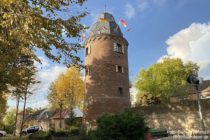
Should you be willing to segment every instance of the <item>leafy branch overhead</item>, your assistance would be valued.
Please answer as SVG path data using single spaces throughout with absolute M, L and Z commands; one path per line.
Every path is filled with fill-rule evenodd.
M 80 23 L 80 20 L 88 14 L 83 10 L 76 10 L 76 14 L 72 12 L 76 9 L 72 9 L 77 6 L 81 7 L 84 1 L 85 0 L 1 0 L 0 5 L 0 72 L 0 92 L 1 92 L 7 89 L 7 85 L 13 85 L 22 79 L 19 73 L 20 60 L 22 56 L 29 56 L 32 60 L 41 62 L 37 56 L 38 52 L 44 53 L 47 57 L 53 61 L 65 64 L 65 65 L 69 66 L 75 63 L 78 64 L 82 61 L 76 54 L 83 46 L 76 41 L 80 38 L 81 33 L 88 28 L 86 26 Z M 71 10 L 65 15 L 65 19 L 58 18 L 58 12 L 65 12 L 65 8 Z
M 63 31 L 67 37 L 75 38 L 80 36 L 80 32 L 85 30 L 86 28 L 85 26 L 79 23 L 81 18 L 82 18 L 88 13 L 84 12 L 78 12 L 78 14 L 70 16 L 69 18 L 65 20 L 57 17 L 55 12 L 63 9 L 61 8 L 73 5 L 74 3 L 82 5 L 83 1 L 79 0 L 75 1 L 69 0 L 33 0 L 2 0 L 0 7 L 0 20 L 1 18 L 0 27 L 0 40 L 1 46 L 17 46 L 26 47 L 32 50 L 41 49 L 45 54 L 49 58 L 57 62 L 60 62 L 64 56 L 65 63 L 68 64 L 80 59 L 74 55 L 82 46 L 78 43 L 68 43 L 63 35 Z M 43 15 L 44 11 L 48 13 L 47 15 Z

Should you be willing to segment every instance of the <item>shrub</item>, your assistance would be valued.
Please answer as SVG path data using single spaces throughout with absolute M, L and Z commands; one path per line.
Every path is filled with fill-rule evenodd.
M 79 140 L 97 140 L 95 133 L 95 131 L 90 131 L 87 133 L 83 131 L 80 133 L 80 136 Z
M 44 140 L 48 140 L 50 136 L 48 132 L 40 131 L 34 133 L 30 135 L 29 134 L 29 139 L 32 140 L 37 140 L 35 139 Z
M 0 137 L 0 140 L 29 140 L 29 138 L 27 137 L 23 137 L 21 138 L 12 136 L 10 137 Z
M 79 135 L 80 131 L 80 128 L 79 127 L 71 126 L 70 129 L 70 134 L 75 135 Z
M 114 114 L 107 113 L 103 115 L 99 118 L 97 120 L 97 127 L 96 134 L 97 140 L 144 140 L 146 132 L 147 132 L 147 128 L 145 124 L 143 116 L 137 112 L 132 111 L 130 110 L 126 110 L 125 112 Z

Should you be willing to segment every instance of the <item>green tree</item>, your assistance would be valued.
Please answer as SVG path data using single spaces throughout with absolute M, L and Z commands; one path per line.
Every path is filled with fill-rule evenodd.
M 3 126 L 3 122 L 2 121 L 4 116 L 6 112 L 6 108 L 7 98 L 5 95 L 6 94 L 0 94 L 0 128 L 4 127 Z
M 96 136 L 98 140 L 144 140 L 147 130 L 146 123 L 145 125 L 144 119 L 140 113 L 129 110 L 124 111 L 124 112 L 116 114 L 112 114 L 108 113 L 103 115 L 99 118 L 97 119 L 97 123 Z
M 82 102 L 84 98 L 84 83 L 81 77 L 79 70 L 75 67 L 69 67 L 71 68 L 67 69 L 66 73 L 60 75 L 56 81 L 51 84 L 48 95 L 48 99 L 52 108 L 60 108 L 60 113 L 61 113 L 63 108 L 68 108 L 72 111 L 73 109 L 76 106 L 82 107 Z M 73 115 L 73 114 L 71 111 L 71 114 L 69 115 Z M 60 123 L 60 128 L 61 126 L 61 121 Z M 61 117 L 61 114 L 60 115 Z
M 35 75 L 36 77 L 36 73 L 37 71 L 35 65 L 34 67 L 34 62 L 29 58 L 27 58 L 26 61 L 27 65 L 22 69 L 21 74 L 21 75 L 23 79 L 21 82 L 21 83 L 18 87 L 19 92 L 20 92 L 24 102 L 23 109 L 23 114 L 21 123 L 21 127 L 20 132 L 22 132 L 23 127 L 25 120 L 26 103 L 27 100 L 29 96 L 33 94 L 36 89 L 37 84 L 40 83 L 40 82 L 36 80 Z
M 153 64 L 147 70 L 141 69 L 143 70 L 140 70 L 139 74 L 136 79 L 135 86 L 138 92 L 138 94 L 143 94 L 147 93 L 151 94 L 154 98 L 158 98 L 163 102 L 168 102 L 170 96 L 176 94 L 175 92 L 179 89 L 187 84 L 186 80 L 189 75 L 189 74 L 198 72 L 199 68 L 196 63 L 189 62 L 185 64 L 186 63 L 183 63 L 181 59 L 175 59 L 165 58 L 162 62 Z M 137 97 L 137 101 L 139 100 Z
M 160 97 L 156 97 L 149 93 L 144 93 L 138 92 L 138 94 L 136 94 L 136 99 L 137 99 L 135 103 L 135 106 L 147 106 L 151 105 L 160 104 L 161 102 L 159 98 Z
M 15 114 L 16 110 L 15 109 L 11 109 L 7 111 L 5 117 L 4 115 L 3 123 L 4 121 L 4 126 L 8 134 L 9 133 L 13 133 L 15 122 Z
M 12 96 L 15 97 L 16 101 L 16 107 L 15 118 L 15 122 L 13 134 L 15 137 L 16 133 L 17 123 L 18 117 L 19 107 L 20 101 L 22 97 L 21 91 L 17 88 L 17 90 L 16 88 L 14 92 L 13 90 Z
M 1 0 L 0 7 L 0 74 L 0 94 L 7 89 L 7 85 L 10 84 L 12 85 L 18 82 L 14 82 L 22 78 L 18 74 L 17 68 L 19 61 L 16 61 L 23 55 L 29 55 L 33 59 L 40 62 L 37 55 L 36 51 L 42 51 L 46 56 L 54 61 L 63 63 L 67 65 L 74 63 L 78 63 L 81 59 L 75 55 L 82 47 L 76 40 L 86 28 L 80 21 L 87 13 L 82 10 L 77 11 L 74 7 L 81 6 L 85 0 L 17 0 Z M 57 16 L 57 13 L 66 11 L 66 19 L 62 19 Z M 67 40 L 67 38 L 71 38 L 71 41 Z M 67 12 L 66 9 L 71 9 Z

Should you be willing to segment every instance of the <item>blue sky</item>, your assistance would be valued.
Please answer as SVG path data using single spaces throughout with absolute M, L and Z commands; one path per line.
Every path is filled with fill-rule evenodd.
M 85 5 L 88 9 L 90 13 L 90 16 L 87 16 L 84 21 L 90 26 L 96 18 L 98 14 L 104 11 L 105 4 L 108 12 L 112 13 L 115 18 L 117 22 L 122 18 L 126 19 L 128 23 L 131 30 L 130 32 L 126 33 L 124 28 L 122 28 L 125 37 L 129 43 L 129 58 L 130 74 L 130 78 L 132 81 L 137 74 L 140 68 L 146 68 L 150 65 L 156 62 L 162 56 L 167 54 L 167 46 L 166 42 L 169 38 L 169 37 L 184 29 L 189 27 L 192 23 L 200 23 L 202 24 L 210 22 L 210 15 L 209 17 L 210 9 L 209 7 L 210 1 L 208 0 L 150 0 L 102 0 L 98 1 L 94 0 L 88 0 Z
M 129 43 L 129 62 L 130 80 L 133 81 L 141 68 L 146 68 L 166 56 L 174 58 L 175 57 L 181 58 L 184 62 L 193 61 L 199 64 L 201 68 L 200 75 L 206 79 L 210 79 L 210 15 L 209 17 L 210 9 L 210 0 L 88 0 L 83 6 L 83 8 L 87 8 L 89 15 L 84 18 L 81 22 L 89 26 L 90 26 L 96 21 L 99 14 L 104 11 L 106 4 L 106 11 L 112 13 L 117 23 L 122 18 L 128 22 L 128 28 L 132 28 L 130 32 L 126 33 L 124 27 L 120 27 Z M 38 77 L 43 82 L 36 94 L 28 100 L 28 106 L 39 107 L 43 105 L 47 105 L 46 96 L 49 83 L 55 79 L 60 73 L 65 71 L 65 66 L 53 63 L 48 60 L 40 53 L 39 56 L 44 61 L 41 67 L 38 63 L 39 69 Z M 79 56 L 84 60 L 84 51 L 80 51 Z M 9 101 L 9 105 L 14 105 L 14 101 Z M 66 15 L 61 13 L 61 17 L 66 18 Z

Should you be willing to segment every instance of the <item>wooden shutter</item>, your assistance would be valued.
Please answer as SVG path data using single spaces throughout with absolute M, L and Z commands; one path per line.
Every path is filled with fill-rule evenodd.
M 124 54 L 125 47 L 126 46 L 122 45 L 122 53 Z
M 118 72 L 118 65 L 116 65 L 116 72 Z
M 88 49 L 88 54 L 91 54 L 91 46 L 89 44 Z
M 118 51 L 117 44 L 118 43 L 113 43 L 113 45 L 114 49 L 113 47 L 114 52 L 117 52 Z

